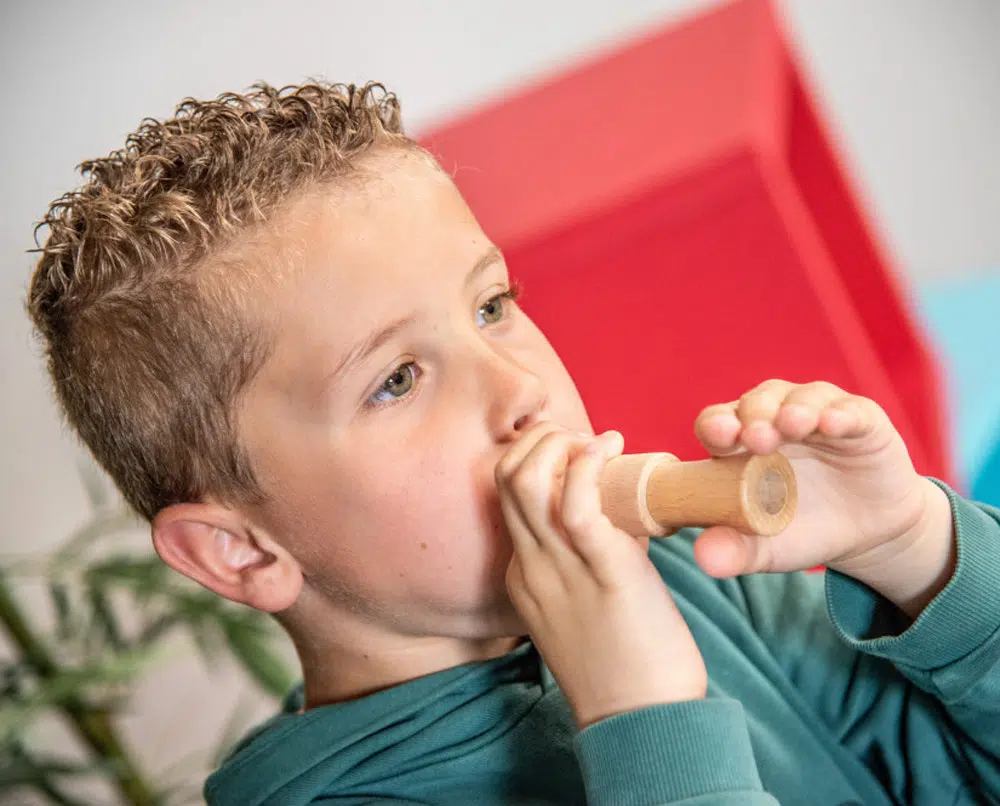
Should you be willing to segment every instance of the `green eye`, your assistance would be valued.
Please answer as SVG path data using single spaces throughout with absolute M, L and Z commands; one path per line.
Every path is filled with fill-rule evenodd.
M 403 397 L 411 391 L 416 379 L 416 365 L 410 362 L 397 367 L 394 371 L 371 397 L 371 402 L 382 403 Z
M 503 319 L 505 315 L 504 306 L 505 301 L 513 301 L 519 298 L 520 292 L 519 286 L 515 283 L 511 288 L 493 297 L 478 309 L 481 324 L 493 324 Z
M 483 321 L 487 324 L 498 322 L 503 318 L 503 297 L 499 295 L 490 300 L 480 307 L 479 312 Z

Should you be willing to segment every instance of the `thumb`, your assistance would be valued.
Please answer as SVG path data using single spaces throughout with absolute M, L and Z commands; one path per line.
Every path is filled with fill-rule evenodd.
M 770 538 L 744 534 L 731 527 L 716 526 L 707 528 L 699 535 L 694 544 L 694 557 L 699 566 L 709 575 L 718 578 L 726 578 L 739 575 L 756 573 L 769 570 L 771 561 Z

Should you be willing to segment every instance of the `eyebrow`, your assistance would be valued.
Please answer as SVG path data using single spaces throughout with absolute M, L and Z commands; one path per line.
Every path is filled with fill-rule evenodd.
M 356 343 L 344 357 L 333 372 L 328 377 L 328 384 L 332 386 L 337 384 L 370 355 L 415 321 L 416 317 L 411 315 L 396 319 L 372 332 Z M 477 278 L 493 265 L 502 261 L 503 257 L 498 247 L 492 245 L 474 264 L 465 278 L 463 287 L 467 289 Z

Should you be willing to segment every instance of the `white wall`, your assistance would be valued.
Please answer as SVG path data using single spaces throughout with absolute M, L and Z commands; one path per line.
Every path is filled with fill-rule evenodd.
M 714 0 L 506 0 L 502 3 L 394 0 L 298 0 L 147 3 L 7 0 L 0 11 L 0 110 L 0 183 L 0 412 L 0 554 L 44 548 L 65 535 L 87 510 L 74 465 L 76 450 L 60 430 L 21 305 L 30 267 L 31 228 L 50 200 L 76 184 L 73 165 L 118 147 L 142 116 L 166 116 L 184 95 L 210 96 L 263 79 L 282 85 L 316 74 L 337 80 L 380 79 L 401 95 L 411 130 L 638 29 Z M 1000 268 L 1000 161 L 988 146 L 1000 141 L 1000 2 L 982 0 L 784 0 L 784 6 L 846 149 L 901 267 L 915 282 Z M 139 699 L 142 717 L 131 724 L 158 767 L 197 737 L 209 738 L 233 692 L 219 693 L 226 683 L 199 680 L 195 667 L 187 666 L 165 675 Z

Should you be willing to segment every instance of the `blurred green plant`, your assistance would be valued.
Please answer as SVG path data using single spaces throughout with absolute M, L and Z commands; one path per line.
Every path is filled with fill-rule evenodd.
M 47 557 L 12 560 L 0 564 L 0 620 L 14 647 L 13 659 L 0 660 L 0 794 L 29 790 L 57 806 L 84 806 L 73 793 L 77 780 L 100 775 L 118 792 L 122 803 L 138 806 L 176 806 L 198 800 L 201 784 L 178 768 L 154 783 L 144 772 L 115 722 L 144 675 L 166 660 L 165 642 L 181 630 L 191 637 L 209 669 L 225 656 L 231 657 L 262 690 L 278 699 L 286 693 L 293 679 L 276 648 L 277 630 L 272 621 L 261 613 L 228 602 L 174 573 L 151 550 L 124 549 L 125 538 L 144 525 L 112 497 L 98 471 L 88 464 L 81 472 L 94 515 Z M 85 761 L 46 750 L 31 740 L 43 721 L 55 713 L 66 720 L 85 751 Z M 200 752 L 203 759 L 214 765 L 244 727 L 245 708 L 238 706 L 215 746 Z M 52 615 L 43 626 L 27 613 L 22 601 L 29 585 L 41 585 L 50 601 Z

